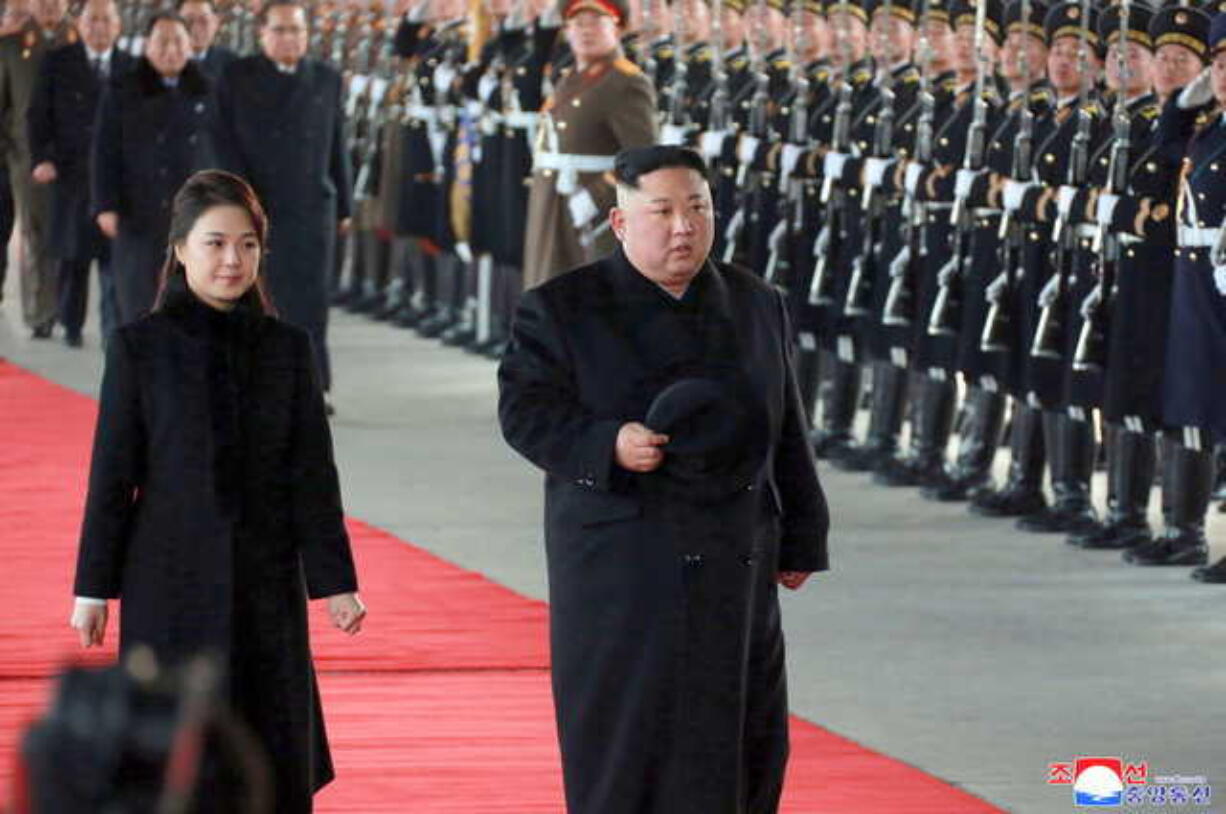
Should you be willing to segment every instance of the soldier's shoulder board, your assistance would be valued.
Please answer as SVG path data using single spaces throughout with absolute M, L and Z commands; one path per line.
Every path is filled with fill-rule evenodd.
M 728 67 L 733 70 L 740 71 L 745 69 L 748 64 L 748 58 L 744 56 L 735 56 L 728 60 Z
M 861 69 L 852 74 L 851 80 L 854 85 L 861 85 L 865 84 L 871 80 L 873 76 L 872 71 L 867 69 Z
M 1139 115 L 1146 120 L 1153 120 L 1159 117 L 1161 113 L 1161 106 L 1156 102 L 1145 106 L 1139 111 Z
M 642 70 L 633 62 L 627 58 L 620 57 L 612 63 L 612 67 L 619 73 L 630 76 L 643 74 Z

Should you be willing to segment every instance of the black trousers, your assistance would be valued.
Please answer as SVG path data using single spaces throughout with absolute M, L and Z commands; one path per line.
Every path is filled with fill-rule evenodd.
M 15 205 L 7 165 L 0 161 L 0 298 L 2 298 L 2 292 L 7 274 L 8 262 L 8 255 L 7 248 L 15 222 Z
M 59 265 L 58 314 L 67 336 L 80 336 L 84 324 L 88 305 L 89 273 L 93 258 L 79 259 L 60 259 Z M 101 332 L 104 342 L 118 324 L 118 308 L 114 281 L 111 271 L 109 244 L 100 249 L 98 260 L 100 288 L 100 316 Z

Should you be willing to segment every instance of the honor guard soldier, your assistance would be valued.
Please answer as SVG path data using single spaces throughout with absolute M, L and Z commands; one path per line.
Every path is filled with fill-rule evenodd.
M 531 288 L 611 249 L 614 242 L 604 215 L 614 203 L 615 191 L 609 175 L 617 151 L 656 142 L 655 94 L 646 75 L 622 54 L 619 37 L 627 11 L 621 0 L 564 0 L 561 10 L 565 36 L 575 57 L 574 67 L 555 80 L 552 94 L 544 103 L 536 139 L 523 264 L 525 288 Z
M 744 0 L 712 0 L 712 36 L 719 66 L 713 77 L 711 104 L 706 128 L 699 139 L 700 150 L 712 167 L 715 214 L 715 245 L 713 250 L 716 256 L 724 256 L 724 237 L 738 201 L 736 145 L 735 135 L 748 124 L 746 112 L 733 106 L 733 100 L 742 96 L 744 85 L 750 81 L 748 50 L 745 40 Z
M 1025 261 L 1044 243 L 1038 226 L 1016 217 L 1013 210 L 1004 209 L 1001 216 L 999 272 L 985 290 L 986 307 L 977 355 L 972 349 L 963 359 L 965 376 L 979 379 L 986 389 L 990 382 L 998 383 L 1010 398 L 1012 419 L 1009 440 L 1010 460 L 1005 483 L 998 488 L 983 487 L 970 497 L 970 511 L 987 516 L 1020 516 L 1041 510 L 1045 504 L 1041 486 L 1046 459 L 1041 428 L 1042 411 L 1028 400 L 1023 376 L 1035 319 L 1036 283 L 1025 278 Z M 1001 192 L 1007 179 L 1025 183 L 1033 177 L 1035 147 L 1047 140 L 1055 126 L 1056 95 L 1046 77 L 1049 54 L 1046 23 L 1049 8 L 1038 0 L 1016 0 L 1008 7 L 1006 47 L 1001 63 L 1010 91 L 1005 121 L 989 142 L 986 174 L 981 174 L 972 185 L 971 199 L 991 208 L 1002 208 Z
M 1226 13 L 1219 12 L 1212 19 L 1209 38 L 1211 65 L 1165 108 L 1158 137 L 1164 146 L 1185 148 L 1175 213 L 1177 244 L 1163 385 L 1163 423 L 1169 430 L 1173 493 L 1163 498 L 1171 501 L 1166 531 L 1151 542 L 1125 551 L 1125 560 L 1138 565 L 1201 565 L 1207 562 L 1208 549 L 1204 533 L 1204 516 L 1207 511 L 1213 483 L 1213 442 L 1226 432 L 1226 323 L 1226 240 L 1222 226 L 1226 219 L 1226 122 L 1221 111 L 1226 104 Z M 1192 577 L 1207 582 L 1226 582 L 1225 560 L 1195 570 Z
M 672 78 L 663 91 L 659 106 L 662 112 L 661 140 L 662 144 L 697 146 L 698 136 L 707 126 L 712 94 L 714 94 L 712 64 L 716 52 L 711 43 L 711 10 L 706 0 L 673 0 L 673 22 L 674 36 L 679 44 Z
M 1022 323 L 1029 331 L 1020 350 L 1024 356 L 1023 387 L 1028 404 L 1041 410 L 1042 441 L 1050 467 L 1054 504 L 1022 516 L 1016 525 L 1023 530 L 1069 533 L 1091 527 L 1095 519 L 1089 489 L 1095 450 L 1093 426 L 1084 412 L 1066 410 L 1066 358 L 1071 354 L 1073 341 L 1064 330 L 1080 304 L 1070 305 L 1069 291 L 1078 284 L 1077 269 L 1088 268 L 1092 232 L 1078 229 L 1060 214 L 1060 187 L 1085 185 L 1090 155 L 1110 131 L 1093 87 L 1102 65 L 1096 12 L 1089 3 L 1066 2 L 1051 7 L 1045 20 L 1050 46 L 1047 65 L 1048 79 L 1058 100 L 1050 133 L 1036 148 L 1033 181 L 1011 179 L 1005 183 L 1001 198 L 1005 208 L 1041 238 L 1025 243 L 1020 299 L 1034 311 L 1020 314 Z M 1032 500 L 1027 508 L 1041 505 Z
M 47 52 L 58 46 L 76 42 L 79 36 L 65 15 L 65 0 L 47 0 L 33 5 L 31 16 L 19 30 L 0 38 L 0 116 L 4 129 L 4 151 L 22 236 L 22 249 L 18 256 L 23 318 L 34 339 L 50 338 L 56 320 L 58 288 L 56 278 L 58 269 L 49 252 L 52 191 L 48 185 L 33 178 L 30 146 L 26 129 L 26 116 L 41 63 Z

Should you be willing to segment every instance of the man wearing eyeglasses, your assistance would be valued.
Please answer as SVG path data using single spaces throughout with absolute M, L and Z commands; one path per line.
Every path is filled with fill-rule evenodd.
M 219 149 L 224 167 L 246 178 L 256 190 L 276 227 L 270 238 L 264 270 L 274 303 L 281 317 L 311 333 L 319 374 L 326 392 L 331 385 L 326 343 L 328 304 L 328 276 L 333 266 L 338 235 L 348 229 L 351 203 L 350 169 L 342 138 L 342 87 L 340 74 L 327 64 L 305 57 L 309 40 L 308 17 L 304 6 L 293 0 L 275 0 L 264 7 L 259 16 L 260 54 L 236 59 L 224 70 L 217 88 L 219 119 Z

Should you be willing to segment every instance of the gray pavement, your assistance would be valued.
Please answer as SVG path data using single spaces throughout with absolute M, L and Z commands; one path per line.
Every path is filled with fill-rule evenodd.
M 1226 722 L 1217 704 L 1226 688 L 1226 589 L 1192 583 L 1185 569 L 1142 569 L 1122 565 L 1117 554 L 1072 550 L 1057 537 L 1016 533 L 1009 524 L 969 516 L 961 506 L 926 503 L 913 491 L 876 488 L 865 477 L 821 470 L 833 511 L 832 570 L 784 600 L 794 712 L 866 746 L 933 773 L 1012 812 L 1073 812 L 1071 790 L 1046 785 L 1047 764 L 1089 754 L 1147 761 L 1153 774 L 1204 775 L 1226 797 Z M 336 378 L 334 431 L 347 511 L 528 596 L 545 598 L 540 476 L 502 444 L 495 422 L 495 365 L 404 332 L 334 311 L 332 341 Z M 18 314 L 16 282 L 11 273 L 0 312 L 0 356 L 78 391 L 95 394 L 101 365 L 94 314 L 87 329 L 85 350 L 71 351 L 58 342 L 31 342 Z M 1217 556 L 1226 554 L 1226 516 L 1214 514 L 1209 525 Z M 1185 805 L 1187 811 L 1226 810 Z

